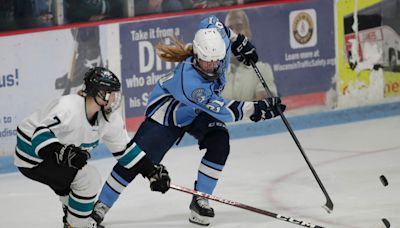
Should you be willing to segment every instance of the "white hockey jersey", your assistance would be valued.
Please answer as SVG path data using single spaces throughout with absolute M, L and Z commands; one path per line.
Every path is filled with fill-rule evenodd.
M 44 160 L 39 155 L 39 150 L 55 142 L 63 144 L 73 144 L 82 148 L 90 151 L 97 146 L 100 142 L 105 143 L 108 148 L 121 165 L 127 168 L 133 167 L 145 154 L 129 137 L 124 125 L 122 116 L 117 112 L 112 113 L 108 118 L 109 122 L 106 121 L 101 113 L 98 114 L 96 123 L 91 125 L 86 116 L 85 98 L 75 94 L 60 97 L 51 102 L 45 109 L 35 112 L 21 122 L 17 128 L 17 142 L 15 154 L 15 166 L 20 167 L 31 168 L 36 166 Z

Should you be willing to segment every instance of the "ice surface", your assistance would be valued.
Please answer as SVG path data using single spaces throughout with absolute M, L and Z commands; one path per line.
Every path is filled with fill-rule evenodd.
M 298 131 L 295 132 L 306 153 L 335 204 L 334 212 L 327 214 L 321 206 L 325 204 L 325 198 L 296 146 L 288 133 L 241 139 L 231 141 L 231 154 L 214 195 L 323 226 L 335 228 L 361 228 L 384 227 L 381 218 L 387 218 L 394 227 L 400 227 L 400 116 L 371 120 Z M 104 224 L 107 228 L 129 228 L 160 227 L 164 228 L 199 227 L 188 222 L 190 195 L 172 190 L 163 195 L 150 191 L 147 181 L 139 176 L 125 191 L 107 215 Z M 61 226 L 62 210 L 57 196 L 46 186 L 32 181 L 18 173 L 0 175 L 0 227 L 10 228 L 31 227 L 52 228 Z M 221 228 L 243 227 L 254 228 L 293 228 L 298 226 L 265 216 L 216 202 L 211 202 L 217 214 L 210 227 Z M 199 152 L 196 146 L 173 148 L 162 161 L 169 170 L 174 184 L 191 187 L 203 152 Z M 104 181 L 115 161 L 112 157 L 94 161 L 90 163 L 98 168 Z M 390 185 L 384 188 L 379 179 L 379 175 L 385 175 Z

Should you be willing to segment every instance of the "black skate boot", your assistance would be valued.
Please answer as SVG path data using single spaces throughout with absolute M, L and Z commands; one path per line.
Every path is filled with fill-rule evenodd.
M 90 217 L 88 220 L 88 224 L 83 228 L 105 228 L 105 227 L 99 224 L 94 218 Z M 73 228 L 67 221 L 67 208 L 64 204 L 63 207 L 63 213 L 64 211 L 63 222 L 64 228 Z
M 97 222 L 98 226 L 98 228 L 104 228 L 104 226 L 100 225 L 104 219 L 105 214 L 107 213 L 110 208 L 106 205 L 103 203 L 99 201 L 97 201 L 94 206 L 93 213 L 92 211 L 91 217 Z
M 215 216 L 213 208 L 209 207 L 208 199 L 198 196 L 193 196 L 190 206 L 191 213 L 189 219 L 190 222 L 196 224 L 204 226 L 208 226 L 210 223 L 210 218 L 214 217 Z
M 67 205 L 66 207 L 63 203 L 62 208 L 64 214 L 62 219 L 64 227 L 64 228 L 68 228 L 72 227 L 68 224 L 67 219 Z

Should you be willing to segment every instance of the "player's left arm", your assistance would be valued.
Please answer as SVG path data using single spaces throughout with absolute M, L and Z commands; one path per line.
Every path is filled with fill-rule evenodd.
M 133 167 L 139 160 L 145 156 L 145 152 L 140 149 L 133 141 L 129 136 L 127 131 L 122 117 L 120 113 L 116 112 L 111 115 L 106 127 L 104 134 L 101 139 L 105 144 L 119 164 L 128 169 Z
M 76 169 L 82 169 L 87 163 L 87 161 L 90 157 L 90 153 L 87 151 L 79 147 L 72 144 L 66 144 L 59 141 L 57 135 L 66 133 L 67 132 L 73 132 L 78 124 L 76 122 L 77 118 L 75 117 L 76 113 L 70 111 L 64 103 L 57 102 L 53 104 L 51 108 L 49 108 L 47 115 L 42 119 L 31 138 L 32 147 L 36 155 L 44 160 L 55 160 L 58 165 L 67 166 Z
M 249 66 L 251 61 L 255 63 L 258 61 L 258 55 L 255 46 L 250 42 L 246 36 L 240 33 L 236 34 L 233 30 L 226 26 L 215 16 L 210 16 L 200 21 L 198 28 L 218 28 L 221 34 L 224 39 L 229 39 L 232 44 L 231 46 L 231 50 L 233 54 L 237 59 L 238 61 L 243 63 Z
M 166 167 L 161 164 L 155 164 L 148 158 L 146 154 L 136 143 L 133 138 L 130 138 L 126 130 L 122 117 L 119 113 L 113 113 L 110 119 L 108 128 L 105 134 L 102 138 L 103 141 L 111 151 L 114 157 L 120 165 L 129 170 L 133 170 L 136 172 L 149 179 L 151 190 L 164 193 L 169 190 L 170 178 Z

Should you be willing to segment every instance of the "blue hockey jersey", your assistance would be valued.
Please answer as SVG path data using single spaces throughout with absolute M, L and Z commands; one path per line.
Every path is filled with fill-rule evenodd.
M 240 121 L 244 115 L 244 108 L 245 102 L 224 99 L 220 94 L 225 85 L 225 73 L 229 66 L 231 44 L 229 31 L 224 30 L 224 26 L 215 16 L 211 16 L 202 20 L 199 25 L 199 29 L 204 28 L 217 28 L 224 39 L 226 48 L 225 67 L 224 73 L 217 80 L 209 81 L 203 78 L 192 65 L 194 60 L 193 57 L 189 57 L 183 61 L 169 74 L 161 78 L 155 86 L 149 97 L 149 103 L 146 110 L 146 116 L 151 118 L 162 125 L 183 127 L 190 124 L 200 112 L 205 112 L 218 119 L 224 122 Z

